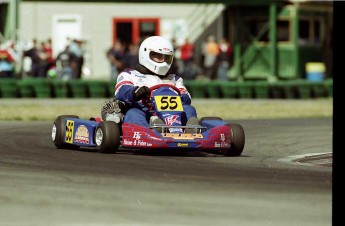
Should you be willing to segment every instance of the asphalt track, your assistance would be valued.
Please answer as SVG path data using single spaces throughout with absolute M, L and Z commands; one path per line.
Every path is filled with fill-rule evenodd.
M 251 120 L 235 121 L 244 127 L 246 135 L 246 145 L 241 157 L 224 157 L 215 153 L 155 152 L 141 152 L 123 151 L 116 154 L 100 154 L 91 149 L 71 150 L 59 150 L 54 147 L 51 138 L 51 122 L 0 122 L 0 225 L 211 225 L 259 225 L 319 226 L 332 225 L 332 119 L 294 119 L 290 120 Z

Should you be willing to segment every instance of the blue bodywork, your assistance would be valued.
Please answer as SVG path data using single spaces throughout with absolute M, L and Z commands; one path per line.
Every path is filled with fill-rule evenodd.
M 95 130 L 98 124 L 98 122 L 94 121 L 79 119 L 73 118 L 66 118 L 65 121 L 66 126 L 65 139 L 64 138 L 65 143 L 76 144 L 74 145 L 90 147 L 96 146 L 93 139 Z

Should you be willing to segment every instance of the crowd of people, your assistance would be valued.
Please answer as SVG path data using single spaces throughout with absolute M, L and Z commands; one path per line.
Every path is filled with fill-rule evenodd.
M 230 67 L 232 60 L 232 56 L 233 50 L 231 45 L 226 38 L 222 38 L 217 43 L 214 36 L 209 36 L 202 49 L 203 51 L 203 64 L 206 78 L 213 80 L 215 79 L 222 80 L 227 80 L 227 73 Z
M 59 53 L 56 58 L 57 76 L 61 79 L 68 80 L 73 78 L 74 79 L 80 79 L 82 75 L 82 69 L 84 62 L 84 57 L 83 42 L 80 40 L 74 39 L 72 40 L 68 40 L 67 45 L 66 45 L 64 50 Z
M 14 77 L 14 74 L 16 62 L 20 61 L 19 60 L 19 57 L 14 47 L 14 42 L 12 41 L 8 41 L 0 45 L 0 78 L 9 78 Z
M 68 39 L 65 47 L 54 59 L 52 49 L 52 44 L 50 38 L 46 41 L 39 44 L 37 40 L 34 38 L 32 48 L 23 52 L 23 57 L 28 57 L 31 62 L 31 68 L 27 72 L 28 77 L 38 77 L 43 78 L 49 76 L 56 76 L 60 79 L 68 80 L 73 78 L 77 79 L 81 78 L 83 62 L 84 61 L 82 44 L 84 43 L 80 40 L 74 39 Z M 52 70 L 56 71 L 56 75 L 55 73 L 50 74 L 48 70 Z
M 76 39 L 68 39 L 65 49 L 54 58 L 53 55 L 51 39 L 39 42 L 37 39 L 33 39 L 31 48 L 27 49 L 20 54 L 17 52 L 13 41 L 0 45 L 0 77 L 15 77 L 16 65 L 21 60 L 20 74 L 29 77 L 38 77 L 43 78 L 53 76 L 65 80 L 82 78 L 82 68 L 84 61 L 84 57 L 83 42 Z M 200 46 L 201 50 L 201 59 L 197 59 L 195 53 L 195 46 L 187 37 L 182 45 L 178 45 L 175 38 L 171 40 L 175 50 L 175 55 L 174 60 L 169 72 L 181 75 L 186 80 L 193 80 L 200 76 L 210 80 L 227 80 L 227 74 L 232 64 L 232 57 L 233 51 L 231 43 L 224 38 L 217 41 L 214 36 L 208 36 L 204 43 Z M 138 48 L 140 44 L 126 43 L 118 40 L 106 51 L 106 56 L 110 64 L 110 80 L 116 80 L 118 74 L 126 68 L 134 68 L 138 63 Z
M 16 50 L 14 42 L 10 41 L 5 43 L 0 46 L 0 77 L 6 77 L 8 78 L 15 77 L 16 66 L 17 64 L 21 65 L 20 71 L 21 77 L 45 78 L 50 76 L 59 78 L 60 79 L 68 80 L 74 78 L 78 79 L 81 78 L 82 72 L 82 68 L 84 61 L 84 54 L 82 46 L 83 42 L 81 40 L 73 39 L 68 39 L 65 49 L 59 53 L 56 57 L 53 57 L 52 44 L 51 39 L 39 42 L 37 39 L 32 39 L 31 47 L 19 52 Z
M 202 60 L 201 58 L 202 65 L 198 65 L 195 53 L 195 46 L 187 37 L 182 45 L 177 45 L 176 39 L 172 39 L 171 41 L 175 51 L 175 55 L 173 63 L 168 73 L 173 73 L 181 75 L 186 80 L 193 80 L 200 76 L 210 80 L 222 80 L 224 81 L 228 79 L 227 74 L 232 62 L 233 49 L 231 43 L 226 38 L 222 38 L 217 42 L 214 36 L 208 36 L 204 44 L 201 46 L 202 50 Z M 118 74 L 126 68 L 135 68 L 135 66 L 138 62 L 138 44 L 127 44 L 117 40 L 111 48 L 106 53 L 108 59 L 110 63 L 110 80 L 116 80 Z

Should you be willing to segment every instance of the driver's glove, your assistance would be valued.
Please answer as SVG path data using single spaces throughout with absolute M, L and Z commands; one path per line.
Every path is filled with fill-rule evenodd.
M 138 101 L 142 99 L 150 97 L 150 89 L 146 86 L 140 86 L 142 87 L 137 87 L 133 90 L 132 94 L 133 98 L 134 101 Z

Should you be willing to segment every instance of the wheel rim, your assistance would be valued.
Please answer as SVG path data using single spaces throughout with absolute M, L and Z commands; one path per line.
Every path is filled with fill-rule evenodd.
M 103 139 L 103 132 L 99 127 L 96 132 L 96 137 L 95 141 L 97 146 L 101 146 Z
M 57 129 L 55 124 L 53 124 L 51 136 L 52 136 L 52 140 L 55 141 L 56 137 L 56 131 Z

